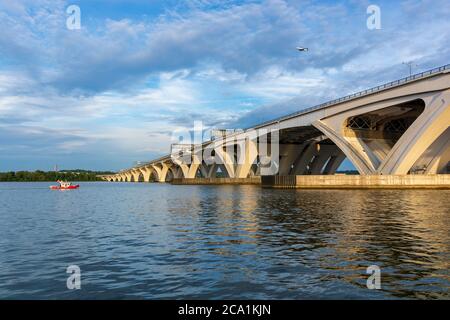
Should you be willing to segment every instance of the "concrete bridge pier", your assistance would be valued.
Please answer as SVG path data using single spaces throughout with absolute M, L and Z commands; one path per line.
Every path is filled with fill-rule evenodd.
M 443 92 L 424 98 L 425 104 L 425 109 L 422 114 L 418 117 L 401 137 L 378 168 L 377 172 L 381 174 L 407 174 L 415 163 L 430 146 L 436 148 L 428 151 L 429 153 L 434 154 L 433 158 L 437 158 L 442 156 L 443 150 L 437 146 L 433 146 L 433 142 L 437 140 L 449 128 L 450 112 L 450 89 Z M 443 136 L 444 140 L 449 137 Z M 427 170 L 431 173 L 437 173 Z

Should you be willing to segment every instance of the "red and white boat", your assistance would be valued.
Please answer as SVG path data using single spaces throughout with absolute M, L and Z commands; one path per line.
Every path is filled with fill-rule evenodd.
M 65 190 L 78 189 L 79 187 L 79 185 L 72 185 L 71 182 L 67 182 L 61 181 L 58 180 L 59 186 L 50 186 L 50 189 L 55 190 Z

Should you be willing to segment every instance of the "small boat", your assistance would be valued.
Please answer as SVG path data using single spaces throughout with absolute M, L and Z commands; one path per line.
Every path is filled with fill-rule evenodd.
M 79 187 L 79 185 L 72 185 L 71 182 L 59 181 L 58 179 L 59 186 L 50 186 L 50 189 L 55 190 L 65 190 L 78 189 Z

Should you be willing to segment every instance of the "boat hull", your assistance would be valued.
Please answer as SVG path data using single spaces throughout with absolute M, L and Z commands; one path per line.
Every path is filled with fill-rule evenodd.
M 67 190 L 78 189 L 79 187 L 79 185 L 72 185 L 67 187 L 55 186 L 50 186 L 50 189 L 55 190 Z

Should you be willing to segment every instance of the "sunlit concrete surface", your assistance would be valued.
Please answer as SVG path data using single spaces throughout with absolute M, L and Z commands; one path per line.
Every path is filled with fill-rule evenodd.
M 229 184 L 234 185 L 232 184 L 245 185 L 261 185 L 261 178 L 259 175 L 258 177 L 244 178 L 192 178 L 194 179 L 178 178 L 173 180 L 171 184 L 180 185 L 186 185 L 184 184 L 193 185 L 216 185 Z
M 395 189 L 399 188 L 404 189 L 450 189 L 450 175 L 444 174 L 438 175 L 333 175 L 323 176 L 319 175 L 299 176 L 262 176 L 262 187 L 283 188 L 337 188 L 342 189 L 346 188 L 353 189 L 368 188 L 373 189 L 377 188 L 382 189 Z

